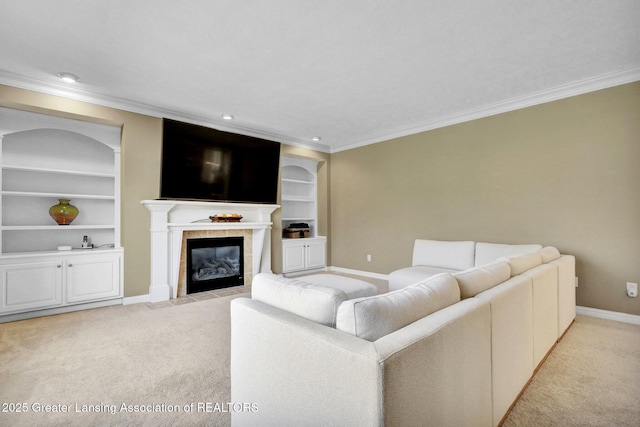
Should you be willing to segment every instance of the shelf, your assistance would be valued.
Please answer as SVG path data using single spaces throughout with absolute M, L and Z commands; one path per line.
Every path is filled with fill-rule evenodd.
M 293 238 L 283 237 L 283 241 L 292 242 L 316 241 L 322 240 L 326 240 L 325 236 L 311 236 L 307 237 L 299 237 Z
M 312 222 L 310 221 L 315 221 L 315 218 L 307 217 L 284 217 L 283 216 L 282 221 L 307 221 Z
M 74 170 L 69 170 L 49 168 L 30 167 L 26 166 L 10 165 L 3 165 L 2 168 L 4 170 L 11 170 L 28 172 L 51 173 L 56 174 L 73 175 L 80 176 L 95 177 L 108 178 L 115 179 L 115 175 L 106 173 L 89 172 Z
M 16 226 L 4 225 L 0 226 L 0 230 L 5 231 L 33 231 L 66 230 L 74 229 L 78 230 L 103 229 L 115 229 L 115 225 L 35 225 L 18 225 Z
M 63 199 L 83 199 L 106 200 L 115 200 L 115 196 L 113 195 L 80 194 L 56 193 L 30 192 L 20 191 L 3 191 L 0 193 L 4 196 L 25 197 L 33 197 Z
M 315 202 L 315 199 L 306 197 L 296 197 L 286 196 L 282 196 L 282 201 L 297 202 L 303 202 L 307 203 L 311 202 Z
M 32 258 L 39 257 L 50 257 L 52 256 L 57 257 L 71 255 L 75 256 L 78 255 L 87 255 L 99 253 L 123 253 L 123 247 L 103 246 L 105 247 L 95 247 L 90 249 L 74 248 L 71 250 L 50 250 L 26 252 L 13 252 L 0 254 L 0 260 L 15 258 L 23 258 L 28 257 Z
M 299 184 L 310 185 L 314 185 L 314 182 L 312 181 L 303 180 L 286 178 L 282 178 L 281 181 L 283 182 Z

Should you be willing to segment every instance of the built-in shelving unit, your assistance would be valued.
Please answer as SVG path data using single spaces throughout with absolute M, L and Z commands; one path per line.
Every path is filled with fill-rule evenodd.
M 48 309 L 61 310 L 65 307 L 89 302 L 108 301 L 119 303 L 122 297 L 122 249 L 120 243 L 120 128 L 111 126 L 0 107 L 0 272 L 2 276 L 0 300 L 0 322 L 6 314 L 18 315 L 22 313 Z M 70 225 L 59 226 L 49 215 L 49 208 L 60 199 L 69 199 L 71 204 L 78 208 L 80 213 Z M 83 236 L 87 236 L 94 249 L 82 248 Z M 59 251 L 64 246 L 71 246 L 71 250 Z
M 310 234 L 312 237 L 317 236 L 317 162 L 311 160 L 288 157 L 283 157 L 281 169 L 281 182 L 282 228 L 288 227 L 293 223 L 307 222 L 310 227 Z
M 281 160 L 281 181 L 282 229 L 287 228 L 296 223 L 305 223 L 309 225 L 309 238 L 283 238 L 283 273 L 287 273 L 322 268 L 326 267 L 326 237 L 318 235 L 317 204 L 317 161 L 292 157 L 283 156 Z

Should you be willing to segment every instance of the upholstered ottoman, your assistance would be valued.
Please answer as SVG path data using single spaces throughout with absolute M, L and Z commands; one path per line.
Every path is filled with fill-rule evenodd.
M 361 280 L 333 274 L 313 274 L 315 275 L 304 276 L 301 280 L 310 283 L 324 286 L 343 291 L 346 293 L 349 299 L 371 296 L 378 294 L 378 288 L 373 284 Z
M 252 283 L 252 299 L 259 301 L 324 325 L 335 327 L 338 308 L 345 301 L 355 298 L 377 295 L 378 291 L 376 286 L 367 282 L 338 275 L 328 274 L 321 274 L 288 278 L 270 273 L 260 273 L 254 276 Z

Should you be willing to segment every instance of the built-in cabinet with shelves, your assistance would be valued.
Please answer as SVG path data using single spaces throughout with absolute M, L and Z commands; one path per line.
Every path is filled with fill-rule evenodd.
M 0 235 L 0 316 L 10 314 L 17 318 L 28 317 L 20 314 L 29 312 L 33 315 L 46 314 L 42 309 L 54 309 L 58 312 L 83 307 L 75 305 L 89 303 L 93 306 L 121 303 L 123 250 L 120 244 L 120 127 L 111 126 L 0 107 L 0 208 L 1 212 Z M 58 225 L 49 214 L 49 208 L 60 199 L 67 199 L 79 209 L 79 214 L 70 225 Z M 83 236 L 88 238 L 90 248 L 82 248 Z
M 293 224 L 305 223 L 309 225 L 309 238 L 283 238 L 282 246 L 283 254 L 283 273 L 289 273 L 314 269 L 326 268 L 326 236 L 318 236 L 317 195 L 317 161 L 292 157 L 283 156 L 281 162 L 281 203 L 282 229 L 288 228 Z

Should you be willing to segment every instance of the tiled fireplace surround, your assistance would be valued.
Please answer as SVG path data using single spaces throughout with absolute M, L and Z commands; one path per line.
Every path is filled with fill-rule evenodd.
M 242 229 L 238 230 L 204 230 L 184 231 L 181 246 L 179 258 L 180 260 L 178 273 L 177 292 L 177 298 L 186 295 L 187 283 L 187 262 L 187 240 L 191 239 L 208 238 L 239 237 L 243 238 L 244 262 L 244 273 L 243 271 L 244 282 L 246 285 L 251 284 L 253 275 L 252 260 L 253 256 L 252 251 L 252 238 L 253 230 L 249 229 Z
M 141 202 L 151 213 L 151 281 L 149 289 L 150 302 L 166 301 L 186 294 L 186 239 L 224 237 L 244 237 L 244 272 L 245 284 L 249 285 L 254 274 L 271 271 L 271 247 L 270 230 L 272 225 L 271 215 L 280 205 L 162 200 L 145 200 Z M 237 213 L 243 217 L 241 222 L 211 222 L 209 216 Z

